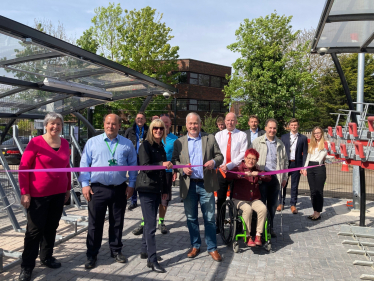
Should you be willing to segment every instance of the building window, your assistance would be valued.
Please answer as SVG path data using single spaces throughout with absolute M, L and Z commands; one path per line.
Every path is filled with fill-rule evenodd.
M 225 85 L 228 85 L 228 80 L 224 78 L 222 78 L 222 87 L 223 89 Z
M 209 105 L 209 101 L 199 101 L 198 106 L 198 111 L 210 111 Z
M 217 101 L 210 101 L 210 110 L 216 112 L 221 112 L 221 102 Z
M 221 77 L 213 76 L 211 76 L 211 87 L 214 87 L 221 88 Z
M 188 82 L 187 72 L 180 72 L 178 76 L 178 83 L 181 84 L 187 84 Z
M 189 103 L 189 109 L 187 110 L 192 111 L 197 111 L 197 100 L 191 99 Z
M 190 73 L 190 84 L 192 84 L 197 85 L 198 83 L 198 74 L 194 73 Z
M 210 78 L 209 75 L 199 74 L 199 85 L 204 86 L 210 87 L 209 86 L 209 81 L 210 83 L 209 78 Z
M 187 101 L 189 100 L 177 99 L 177 110 L 181 110 L 183 111 L 187 110 Z

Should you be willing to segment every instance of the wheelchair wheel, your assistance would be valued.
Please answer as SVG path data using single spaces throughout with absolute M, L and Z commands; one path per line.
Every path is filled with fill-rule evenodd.
M 236 208 L 232 200 L 227 200 L 222 206 L 222 207 L 219 213 L 219 228 L 221 237 L 224 243 L 227 245 L 232 242 L 232 241 L 234 237 L 235 239 L 237 222 L 236 223 L 237 212 Z
M 263 246 L 266 251 L 270 252 L 271 250 L 271 243 L 272 242 L 269 241 L 265 242 L 265 244 Z
M 239 251 L 239 244 L 236 240 L 233 244 L 233 251 L 236 253 L 240 252 Z

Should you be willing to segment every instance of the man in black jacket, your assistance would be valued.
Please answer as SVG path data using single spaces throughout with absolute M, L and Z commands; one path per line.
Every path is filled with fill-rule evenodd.
M 264 135 L 265 133 L 265 131 L 260 129 L 258 125 L 259 125 L 259 118 L 255 115 L 250 115 L 249 118 L 248 124 L 250 127 L 251 128 L 245 131 L 245 132 L 247 135 L 247 143 L 248 147 L 246 148 L 250 148 L 250 146 L 253 140 L 260 136 Z
M 289 168 L 303 167 L 305 163 L 307 157 L 308 145 L 308 140 L 306 136 L 301 134 L 298 132 L 299 124 L 297 118 L 292 118 L 289 123 L 290 133 L 285 134 L 281 137 L 281 141 L 284 143 L 288 159 L 289 159 Z M 291 175 L 291 198 L 290 203 L 291 207 L 291 211 L 294 215 L 298 213 L 296 207 L 298 192 L 298 188 L 300 177 L 300 171 L 296 171 L 288 173 L 288 179 Z M 286 193 L 286 189 L 288 184 L 288 180 L 283 189 L 283 199 L 282 196 L 282 189 L 280 190 L 279 199 L 280 204 L 277 208 L 277 211 L 284 209 Z
M 124 135 L 124 137 L 128 139 L 132 142 L 137 153 L 138 155 L 139 148 L 143 141 L 146 137 L 148 130 L 148 126 L 144 123 L 146 123 L 146 117 L 144 113 L 143 112 L 139 112 L 136 116 L 135 122 L 133 126 L 127 129 Z M 137 207 L 137 192 L 134 192 L 133 196 L 131 198 L 131 203 L 128 209 L 131 210 Z M 138 165 L 139 163 L 139 158 L 138 160 Z

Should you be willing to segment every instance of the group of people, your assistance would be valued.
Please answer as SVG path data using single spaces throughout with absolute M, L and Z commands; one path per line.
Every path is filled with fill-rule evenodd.
M 140 226 L 135 230 L 135 234 L 143 234 L 140 257 L 147 260 L 147 266 L 160 274 L 167 271 L 158 263 L 162 258 L 157 256 L 155 234 L 157 227 L 165 235 L 168 231 L 164 221 L 167 208 L 171 198 L 171 188 L 179 173 L 180 196 L 183 201 L 191 245 L 186 257 L 194 258 L 200 253 L 201 243 L 198 218 L 198 203 L 203 215 L 207 250 L 212 259 L 219 262 L 223 259 L 217 250 L 217 242 L 219 211 L 226 199 L 227 189 L 231 185 L 231 196 L 238 209 L 243 209 L 243 217 L 249 228 L 253 209 L 259 214 L 255 238 L 248 237 L 248 246 L 262 245 L 260 239 L 267 211 L 271 218 L 270 226 L 277 210 L 284 208 L 285 188 L 291 176 L 291 211 L 296 215 L 297 191 L 300 174 L 306 175 L 311 189 L 311 195 L 314 213 L 308 217 L 313 220 L 320 220 L 323 203 L 323 188 L 327 173 L 324 166 L 288 173 L 265 176 L 257 175 L 262 171 L 273 171 L 324 163 L 327 153 L 324 145 L 323 130 L 318 127 L 313 129 L 311 141 L 308 148 L 307 138 L 298 132 L 298 119 L 290 119 L 291 132 L 280 139 L 276 137 L 278 123 L 275 119 L 267 119 L 264 130 L 260 130 L 258 116 L 251 115 L 248 122 L 250 129 L 244 132 L 236 129 L 237 119 L 235 113 L 228 113 L 224 120 L 217 120 L 219 130 L 215 135 L 202 132 L 200 115 L 192 112 L 186 116 L 187 135 L 178 138 L 170 132 L 171 120 L 167 114 L 154 116 L 148 128 L 145 114 L 139 111 L 133 126 L 128 129 L 123 136 L 118 133 L 121 125 L 120 117 L 115 114 L 109 114 L 104 117 L 104 133 L 90 138 L 85 145 L 79 167 L 132 166 L 150 166 L 150 170 L 81 172 L 79 177 L 83 195 L 88 203 L 89 223 L 86 243 L 87 247 L 85 269 L 96 267 L 97 256 L 102 244 L 103 228 L 107 210 L 109 210 L 109 244 L 111 257 L 117 262 L 126 263 L 128 259 L 123 255 L 122 233 L 127 199 L 131 200 L 129 210 L 137 208 L 137 197 L 139 197 L 143 217 Z M 52 172 L 20 173 L 21 204 L 27 209 L 27 226 L 19 280 L 30 280 L 40 248 L 40 262 L 49 268 L 57 268 L 62 265 L 53 256 L 53 247 L 64 204 L 69 198 L 71 186 L 70 173 Z M 63 117 L 57 113 L 48 113 L 44 120 L 45 134 L 32 139 L 26 148 L 21 160 L 20 169 L 69 168 L 69 146 L 67 141 L 60 137 L 63 126 Z M 184 165 L 184 168 L 173 169 L 173 165 Z M 218 195 L 216 216 L 215 191 Z M 238 176 L 231 171 L 242 172 Z M 155 166 L 165 167 L 155 170 Z M 276 235 L 271 228 L 272 236 Z

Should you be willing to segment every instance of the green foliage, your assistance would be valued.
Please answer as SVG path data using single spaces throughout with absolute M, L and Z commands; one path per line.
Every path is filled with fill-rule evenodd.
M 296 105 L 296 116 L 302 124 L 315 116 L 314 97 L 317 93 L 317 87 L 314 74 L 308 70 L 308 60 L 304 56 L 309 50 L 308 46 L 309 42 L 302 44 L 293 44 L 299 32 L 293 32 L 290 23 L 292 17 L 280 16 L 274 13 L 263 18 L 261 17 L 253 20 L 245 19 L 236 32 L 237 41 L 228 46 L 229 50 L 240 53 L 241 57 L 237 59 L 233 65 L 234 72 L 229 78 L 229 85 L 225 86 L 225 102 L 229 104 L 238 101 L 244 102 L 241 112 L 244 117 L 255 113 L 260 119 L 260 126 L 264 128 L 264 123 L 267 118 L 275 118 L 279 123 L 278 135 L 283 134 L 286 123 L 292 117 L 293 99 L 295 95 Z M 240 120 L 240 126 L 245 126 L 245 118 Z
M 334 126 L 336 121 L 336 115 L 330 115 L 330 113 L 335 113 L 339 112 L 339 109 L 348 109 L 347 99 L 342 86 L 341 81 L 335 67 L 331 65 L 323 74 L 320 79 L 320 92 L 316 98 L 316 102 L 318 113 L 318 119 L 314 120 L 310 120 L 310 128 L 318 125 L 324 128 L 328 126 Z M 357 97 L 357 81 L 358 59 L 358 54 L 350 54 L 348 55 L 342 55 L 339 57 L 340 63 L 349 87 L 353 101 L 356 101 Z M 371 75 L 374 71 L 374 62 L 372 54 L 365 54 L 364 94 L 364 102 L 374 102 L 374 80 Z M 340 122 L 345 122 L 344 118 Z
M 96 53 L 98 49 L 99 45 L 99 44 L 93 37 L 93 29 L 91 26 L 88 30 L 84 31 L 83 35 L 76 41 L 76 44 L 83 49 L 84 49 L 93 53 Z
M 212 114 L 213 110 L 212 112 L 206 114 L 203 120 L 202 121 L 202 128 L 206 133 L 211 134 L 215 133 L 218 129 L 216 123 L 216 118 L 214 118 Z
M 170 35 L 172 30 L 162 20 L 163 14 L 156 13 L 156 10 L 148 6 L 139 10 L 122 10 L 120 4 L 109 3 L 108 7 L 100 7 L 95 9 L 95 15 L 92 19 L 93 27 L 90 27 L 77 42 L 78 45 L 87 50 L 92 51 L 96 48 L 96 52 L 105 57 L 144 74 L 166 83 L 173 84 L 177 83 L 178 79 L 178 74 L 172 74 L 179 69 L 177 63 L 179 46 L 172 47 L 169 42 L 174 36 Z M 145 98 L 134 98 L 130 99 L 108 103 L 105 107 L 110 112 L 119 111 L 134 116 L 141 106 Z M 147 108 L 146 112 L 147 116 L 155 115 L 165 112 L 166 107 L 170 102 L 166 102 L 162 96 L 156 96 L 151 102 Z M 96 112 L 105 112 L 104 105 L 96 106 L 94 117 L 96 123 L 101 123 L 101 117 Z

